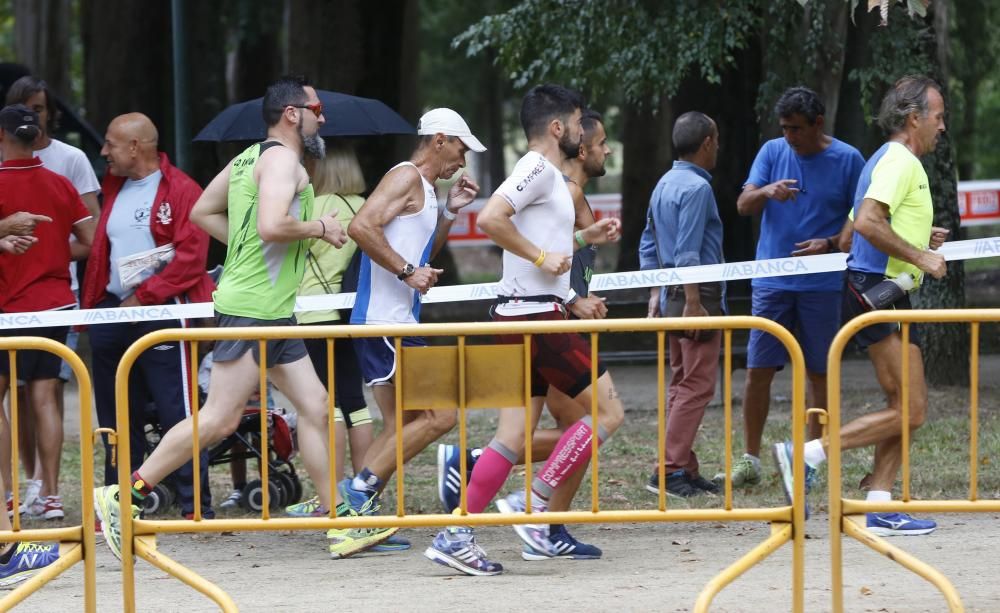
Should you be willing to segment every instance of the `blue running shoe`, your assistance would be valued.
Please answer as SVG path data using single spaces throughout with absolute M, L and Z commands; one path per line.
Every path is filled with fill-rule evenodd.
M 0 564 L 0 588 L 7 588 L 30 578 L 57 560 L 59 556 L 59 544 L 54 542 L 41 543 L 31 542 L 21 542 L 15 544 L 13 553 L 6 563 Z
M 549 540 L 558 554 L 551 556 L 525 544 L 522 551 L 522 559 L 529 561 L 534 561 L 552 559 L 572 559 L 577 560 L 600 559 L 602 555 L 602 550 L 595 546 L 579 542 L 566 530 L 565 526 L 560 526 L 550 531 Z
M 362 515 L 373 514 L 378 509 L 377 495 L 369 492 L 361 491 L 354 489 L 351 484 L 352 478 L 344 478 L 338 485 L 341 497 L 353 510 Z M 366 514 L 365 510 L 370 510 Z
M 378 552 L 394 552 L 407 550 L 411 548 L 410 540 L 394 535 L 384 541 L 372 547 L 369 551 Z
M 793 473 L 793 444 L 789 441 L 774 444 L 774 455 L 778 467 L 787 501 L 792 505 L 793 495 L 793 486 L 794 482 Z M 815 479 L 816 469 L 805 464 L 805 493 L 808 494 Z M 805 516 L 807 520 L 810 514 L 808 501 L 805 502 Z
M 469 575 L 478 576 L 489 576 L 502 574 L 503 568 L 501 564 L 489 561 L 486 557 L 486 552 L 476 544 L 473 531 L 469 528 L 446 528 L 438 533 L 431 545 L 424 551 L 424 556 L 437 563 L 454 569 Z
M 871 512 L 866 514 L 866 524 L 868 531 L 879 536 L 900 536 L 923 535 L 933 532 L 937 526 L 936 522 L 932 520 L 924 520 L 915 518 L 905 513 L 879 513 Z
M 439 498 L 445 513 L 452 513 L 460 504 L 461 473 L 460 468 L 460 446 L 439 444 L 437 457 Z

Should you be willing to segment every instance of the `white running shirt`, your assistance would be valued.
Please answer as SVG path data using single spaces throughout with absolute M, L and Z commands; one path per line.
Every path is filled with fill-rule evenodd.
M 419 321 L 420 294 L 397 277 L 400 271 L 389 271 L 372 262 L 366 253 L 361 260 L 358 289 L 351 317 L 351 324 L 415 323 Z M 435 188 L 427 179 L 420 175 L 424 193 L 424 206 L 418 213 L 398 216 L 382 228 L 388 244 L 407 262 L 418 268 L 428 263 L 438 220 L 438 203 Z M 415 165 L 407 161 L 396 165 L 390 171 L 405 165 L 412 167 L 414 172 L 419 173 Z
M 560 171 L 538 152 L 529 152 L 518 161 L 512 173 L 500 186 L 495 193 L 503 197 L 515 211 L 510 219 L 520 234 L 547 253 L 573 254 L 573 231 L 575 219 L 573 200 Z M 555 295 L 564 300 L 568 297 L 570 286 L 570 272 L 555 276 L 543 271 L 527 260 L 504 250 L 503 257 L 503 272 L 498 294 L 506 296 L 522 296 Z M 501 315 L 518 315 L 544 312 L 561 309 L 555 302 L 510 302 L 497 305 L 495 312 Z

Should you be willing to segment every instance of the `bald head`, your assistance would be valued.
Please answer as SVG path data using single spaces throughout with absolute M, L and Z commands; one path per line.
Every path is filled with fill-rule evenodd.
M 124 137 L 130 140 L 136 140 L 141 144 L 152 145 L 155 150 L 158 139 L 158 132 L 152 121 L 146 115 L 136 112 L 121 115 L 112 120 L 107 131 L 116 131 Z
M 154 124 L 145 114 L 135 112 L 121 115 L 112 120 L 108 127 L 101 154 L 106 158 L 109 171 L 116 176 L 123 176 L 134 179 L 140 179 L 158 170 L 159 162 L 157 146 L 158 140 L 158 132 Z

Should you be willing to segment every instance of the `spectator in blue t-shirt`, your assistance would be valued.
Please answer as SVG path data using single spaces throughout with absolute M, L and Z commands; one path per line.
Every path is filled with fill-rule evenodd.
M 855 148 L 824 133 L 824 105 L 815 92 L 805 87 L 794 87 L 784 91 L 775 108 L 784 137 L 767 141 L 756 156 L 737 204 L 741 216 L 761 214 L 760 233 L 756 256 L 757 260 L 828 253 L 849 247 L 840 243 L 841 230 L 845 227 L 864 159 Z M 840 323 L 840 293 L 843 283 L 842 272 L 757 278 L 752 281 L 752 314 L 776 321 L 794 333 L 804 353 L 808 377 L 807 400 L 809 407 L 826 407 L 826 354 Z M 760 481 L 759 458 L 762 435 L 769 408 L 771 382 L 775 374 L 789 359 L 783 345 L 773 336 L 753 329 L 749 339 L 747 362 L 748 369 L 743 402 L 746 453 L 733 464 L 733 486 L 754 485 Z M 809 425 L 810 439 L 821 435 L 821 426 L 814 418 Z

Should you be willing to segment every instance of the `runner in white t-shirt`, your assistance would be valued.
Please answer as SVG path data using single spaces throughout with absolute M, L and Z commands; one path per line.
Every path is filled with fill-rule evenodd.
M 498 299 L 490 311 L 494 321 L 566 320 L 564 302 L 570 291 L 569 274 L 574 249 L 619 240 L 620 225 L 617 219 L 604 219 L 574 234 L 575 207 L 559 167 L 566 158 L 578 155 L 582 136 L 581 115 L 583 100 L 578 93 L 555 84 L 534 87 L 522 101 L 521 118 L 530 149 L 478 215 L 477 226 L 503 249 L 503 272 Z M 591 440 L 596 429 L 599 445 L 618 429 L 624 418 L 624 410 L 609 374 L 598 363 L 598 424 L 594 425 L 589 415 L 569 426 L 532 484 L 533 510 L 544 511 L 556 486 L 589 461 Z M 587 407 L 590 401 L 591 351 L 589 341 L 577 333 L 532 335 L 531 347 L 532 423 L 536 425 L 550 384 Z M 500 411 L 497 433 L 477 461 L 467 489 L 467 509 L 475 514 L 483 511 L 502 486 L 523 449 L 526 424 L 522 410 Z M 455 527 L 442 530 L 425 553 L 428 558 L 470 575 L 494 575 L 502 572 L 502 565 L 487 560 L 485 552 L 476 544 L 471 528 Z M 533 552 L 555 558 L 561 551 L 550 539 L 548 525 L 518 525 L 514 529 Z M 501 512 L 520 511 L 521 497 L 514 495 L 496 503 Z M 522 334 L 498 336 L 500 343 L 522 343 Z
M 54 121 L 56 113 L 55 99 L 44 80 L 29 75 L 22 77 L 13 83 L 7 93 L 6 104 L 23 104 L 38 114 L 41 133 L 33 145 L 35 157 L 41 159 L 44 167 L 67 178 L 73 185 L 87 209 L 95 220 L 99 218 L 98 196 L 100 185 L 92 166 L 82 150 L 50 137 L 50 128 Z M 36 439 L 40 436 L 35 429 L 34 411 L 24 411 L 19 422 L 20 450 L 21 461 L 27 476 L 25 494 L 22 498 L 22 509 L 30 518 L 44 515 L 44 501 L 37 496 L 42 487 L 41 465 L 37 453 Z M 64 412 L 64 383 L 71 378 L 71 368 L 63 361 L 57 382 L 56 396 L 60 414 Z M 72 260 L 69 265 L 71 289 L 78 297 L 77 262 Z M 71 329 L 67 336 L 65 344 L 75 352 L 79 334 Z M 21 406 L 27 406 L 27 399 L 19 387 L 22 402 Z M 58 519 L 63 516 L 53 511 L 52 518 Z M 76 242 L 75 237 L 70 236 L 70 244 Z M 44 436 L 54 433 L 39 433 Z

